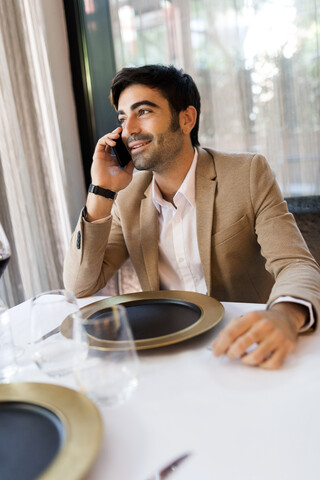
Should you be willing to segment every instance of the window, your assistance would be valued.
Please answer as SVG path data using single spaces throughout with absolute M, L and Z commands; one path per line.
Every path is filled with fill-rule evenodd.
M 256 151 L 265 154 L 276 174 L 285 196 L 320 194 L 320 48 L 319 3 L 313 0 L 146 0 L 109 0 L 117 70 L 124 66 L 152 63 L 171 63 L 191 74 L 199 87 L 202 100 L 202 109 L 200 127 L 200 141 L 203 146 L 230 151 Z

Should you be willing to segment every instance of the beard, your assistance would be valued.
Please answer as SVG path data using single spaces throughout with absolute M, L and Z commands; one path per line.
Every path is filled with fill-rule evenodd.
M 148 134 L 143 134 L 128 138 L 127 143 L 131 141 L 146 141 L 150 142 L 145 151 L 135 153 L 131 151 L 131 154 L 134 166 L 138 170 L 146 170 L 158 173 L 162 173 L 171 168 L 175 163 L 178 155 L 182 149 L 183 145 L 183 135 L 180 126 L 178 116 L 173 116 L 169 127 L 165 132 L 156 135 Z

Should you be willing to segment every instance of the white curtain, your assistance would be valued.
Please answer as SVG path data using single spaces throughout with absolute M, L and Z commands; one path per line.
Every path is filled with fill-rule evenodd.
M 0 220 L 8 236 L 12 249 L 12 256 L 6 273 L 2 276 L 0 295 L 11 306 L 41 291 L 62 287 L 62 269 L 65 252 L 81 206 L 85 200 L 85 195 L 73 98 L 62 0 L 1 0 L 0 7 Z

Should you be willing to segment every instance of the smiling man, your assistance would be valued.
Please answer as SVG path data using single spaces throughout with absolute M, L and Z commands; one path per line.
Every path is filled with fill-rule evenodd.
M 143 67 L 122 69 L 114 78 L 111 87 L 111 100 L 117 111 L 120 126 L 100 139 L 95 148 L 91 172 L 92 180 L 86 204 L 72 238 L 65 262 L 64 279 L 66 287 L 74 290 L 77 296 L 91 295 L 103 287 L 129 256 L 133 264 L 143 290 L 188 290 L 210 295 L 222 301 L 267 303 L 267 310 L 258 310 L 233 320 L 220 333 L 213 345 L 215 355 L 225 354 L 232 358 L 241 358 L 242 363 L 267 368 L 278 368 L 293 349 L 299 332 L 314 329 L 320 312 L 320 269 L 308 250 L 282 195 L 271 170 L 263 155 L 226 153 L 199 147 L 198 135 L 201 97 L 191 76 L 171 66 L 148 65 Z M 120 135 L 132 159 L 124 169 L 120 167 L 112 151 Z M 247 353 L 252 344 L 257 347 Z

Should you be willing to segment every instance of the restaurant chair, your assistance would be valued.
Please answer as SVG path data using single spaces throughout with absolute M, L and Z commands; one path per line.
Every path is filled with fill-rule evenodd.
M 287 203 L 289 211 L 293 214 L 299 228 L 311 252 L 319 265 L 320 263 L 320 196 L 304 196 L 302 197 L 291 197 L 285 199 Z

